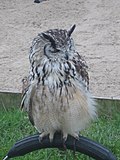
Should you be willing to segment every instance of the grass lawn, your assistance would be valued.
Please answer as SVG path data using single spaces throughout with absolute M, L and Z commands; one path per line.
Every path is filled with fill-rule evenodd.
M 30 123 L 28 119 L 26 114 L 20 111 L 18 107 L 20 103 L 20 95 L 12 94 L 1 94 L 0 92 L 0 159 L 2 159 L 17 140 L 19 140 L 25 137 L 36 133 L 36 131 Z M 93 123 L 92 124 L 89 129 L 87 129 L 81 134 L 95 141 L 100 143 L 112 151 L 116 156 L 118 160 L 120 160 L 120 101 L 103 100 L 99 100 L 98 103 L 99 118 Z M 38 160 L 42 159 L 47 160 L 72 160 L 73 158 L 72 152 L 68 151 L 68 153 L 61 153 L 59 150 L 55 149 L 44 149 L 46 150 L 41 150 L 33 152 L 24 156 L 25 157 L 19 157 L 15 159 L 18 160 Z M 82 160 L 91 160 L 93 159 L 86 156 L 81 154 L 77 154 L 77 159 Z

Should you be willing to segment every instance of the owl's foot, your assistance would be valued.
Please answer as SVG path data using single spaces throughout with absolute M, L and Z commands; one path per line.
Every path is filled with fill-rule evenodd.
M 51 143 L 52 142 L 54 137 L 54 132 L 49 132 L 51 133 L 45 132 L 44 132 L 40 134 L 39 137 L 39 142 L 42 142 L 43 138 L 48 135 L 49 135 L 49 139 Z
M 63 138 L 62 136 L 63 140 L 63 149 L 66 150 L 67 148 L 65 143 L 67 139 L 68 135 L 67 133 L 63 132 Z M 70 135 L 73 136 L 75 139 L 79 140 L 79 134 L 75 133 Z M 74 140 L 74 144 L 75 144 L 75 141 L 77 140 Z M 75 148 L 74 151 L 75 153 Z M 74 145 L 74 146 L 75 146 L 76 145 Z
M 64 132 L 63 133 L 63 141 L 65 142 L 67 140 L 68 134 Z
M 79 134 L 75 133 L 70 135 L 72 136 L 76 139 L 79 140 Z
M 76 154 L 75 156 L 76 150 L 76 140 L 79 140 L 79 133 L 75 133 L 70 136 L 73 136 L 75 138 L 73 142 L 73 147 L 74 145 L 73 152 L 74 160 L 76 159 Z
M 49 138 L 50 142 L 52 142 L 54 137 L 54 132 L 50 132 L 49 134 Z
M 46 132 L 42 132 L 39 136 L 39 142 L 42 142 L 43 138 L 49 134 Z
M 63 138 L 62 136 L 63 144 L 63 150 L 66 151 L 67 149 L 65 142 L 66 142 L 68 135 L 67 133 L 63 132 Z

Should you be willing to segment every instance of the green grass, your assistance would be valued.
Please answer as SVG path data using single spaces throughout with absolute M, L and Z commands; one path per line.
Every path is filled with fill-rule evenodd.
M 10 94 L 0 94 L 0 159 L 2 159 L 17 140 L 19 140 L 25 137 L 36 133 L 36 131 L 32 126 L 29 121 L 26 114 L 20 111 L 18 107 L 20 103 L 20 95 Z M 99 118 L 93 123 L 92 124 L 90 128 L 85 130 L 82 134 L 83 135 L 95 141 L 100 143 L 112 151 L 116 156 L 118 160 L 120 160 L 120 102 L 118 101 L 99 100 L 98 102 L 99 106 L 98 105 L 99 114 Z M 57 149 L 43 149 L 45 150 L 41 150 L 33 152 L 24 156 L 25 157 L 19 157 L 15 159 L 18 160 L 34 160 L 38 160 L 42 159 L 47 160 L 66 160 L 66 159 L 70 160 L 74 159 L 72 154 L 73 153 L 69 151 L 66 155 L 65 153 L 61 154 Z M 77 159 L 82 160 L 86 160 L 93 159 L 81 154 L 77 154 Z

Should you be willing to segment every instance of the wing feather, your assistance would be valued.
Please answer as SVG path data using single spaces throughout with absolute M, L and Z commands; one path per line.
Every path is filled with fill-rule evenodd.
M 82 56 L 77 52 L 76 53 L 76 54 L 74 58 L 73 59 L 74 64 L 75 62 L 75 67 L 77 72 L 80 78 L 81 76 L 82 78 L 82 80 L 89 91 L 89 79 L 88 70 L 87 72 L 88 68 L 87 63 L 86 62 Z
M 24 108 L 28 113 L 29 119 L 32 125 L 34 125 L 34 121 L 32 111 L 32 102 L 33 88 L 31 91 L 30 87 L 31 89 L 29 82 L 29 78 L 28 77 L 24 77 L 22 81 L 23 85 L 22 86 L 22 100 L 20 108 L 23 109 Z

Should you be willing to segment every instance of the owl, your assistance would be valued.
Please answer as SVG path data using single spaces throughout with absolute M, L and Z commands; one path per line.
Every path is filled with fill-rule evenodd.
M 59 29 L 51 29 L 41 33 L 33 40 L 32 45 L 30 49 L 29 57 L 30 65 L 29 76 L 23 79 L 23 96 L 21 106 L 27 111 L 30 121 L 40 134 L 40 139 L 47 135 L 49 135 L 50 142 L 51 140 L 52 142 L 55 132 L 61 132 L 65 141 L 68 135 L 78 138 L 79 136 L 79 132 L 85 128 L 96 116 L 96 105 L 89 92 L 89 83 L 88 68 L 86 63 L 83 57 L 76 51 L 73 39 L 71 36 L 76 26 L 77 25 L 73 25 L 69 30 Z

